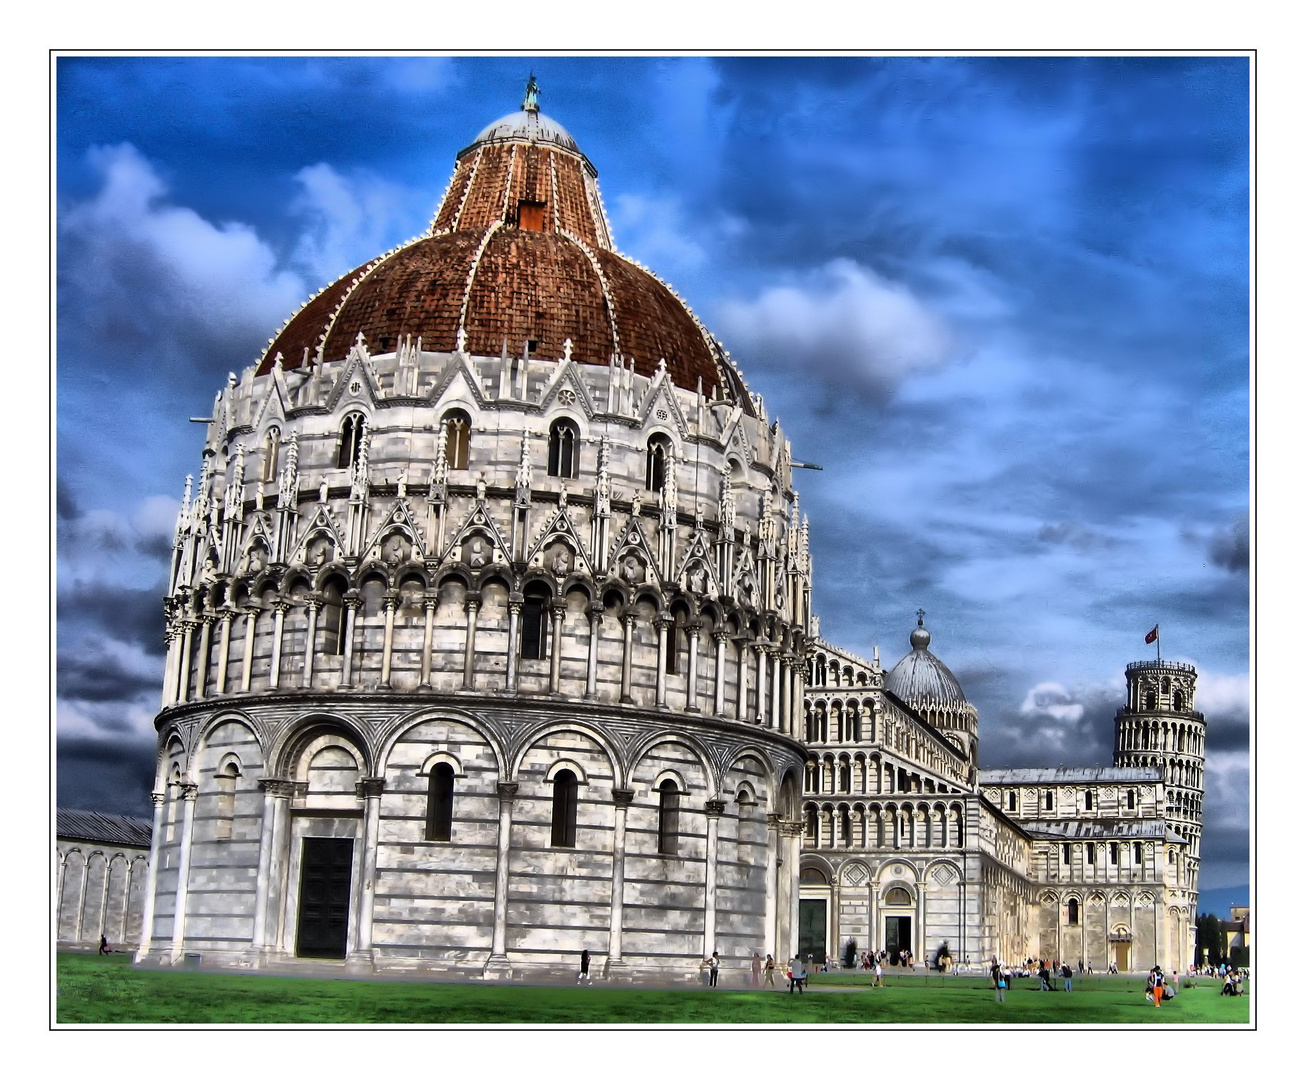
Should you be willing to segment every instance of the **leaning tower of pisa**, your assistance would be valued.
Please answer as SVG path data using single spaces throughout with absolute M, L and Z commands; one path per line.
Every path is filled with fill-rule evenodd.
M 1167 867 L 1167 881 L 1170 886 L 1169 919 L 1176 946 L 1195 933 L 1197 888 L 1200 863 L 1205 755 L 1206 721 L 1195 708 L 1196 670 L 1192 665 L 1159 659 L 1129 663 L 1126 668 L 1127 700 L 1116 715 L 1114 764 L 1119 767 L 1158 767 L 1166 792 L 1166 827 L 1187 842 L 1173 869 Z

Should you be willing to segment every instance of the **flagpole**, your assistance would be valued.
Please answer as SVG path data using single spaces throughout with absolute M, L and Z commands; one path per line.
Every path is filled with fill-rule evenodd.
M 1157 625 L 1156 638 L 1157 656 L 1158 664 L 1161 660 L 1161 648 L 1160 643 L 1159 622 Z

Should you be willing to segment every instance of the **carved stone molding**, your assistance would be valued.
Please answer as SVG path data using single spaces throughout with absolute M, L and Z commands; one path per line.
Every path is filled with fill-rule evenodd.
M 704 805 L 704 811 L 706 816 L 711 817 L 719 817 L 724 813 L 726 804 L 720 800 L 707 800 Z
M 629 807 L 633 801 L 635 794 L 634 789 L 627 789 L 613 788 L 612 793 L 614 804 L 619 807 Z
M 356 783 L 356 791 L 359 798 L 379 798 L 385 786 L 385 777 L 368 777 L 360 780 Z
M 275 798 L 292 798 L 296 793 L 296 789 L 300 786 L 296 781 L 285 778 L 266 777 L 258 779 L 258 784 L 266 793 L 271 795 Z
M 498 796 L 501 802 L 512 802 L 517 796 L 519 789 L 519 784 L 514 782 L 501 782 L 497 784 L 497 790 Z

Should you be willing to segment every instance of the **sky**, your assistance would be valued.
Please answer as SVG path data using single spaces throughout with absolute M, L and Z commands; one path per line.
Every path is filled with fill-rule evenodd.
M 1197 665 L 1197 705 L 1208 721 L 1201 910 L 1246 897 L 1249 874 L 1249 69 L 1245 57 L 513 57 L 59 57 L 55 74 L 57 794 L 60 805 L 148 815 L 163 662 L 162 603 L 171 533 L 186 474 L 198 472 L 204 417 L 228 372 L 247 368 L 288 315 L 322 285 L 427 228 L 461 150 L 488 122 L 517 109 L 528 73 L 540 81 L 542 110 L 567 128 L 596 167 L 618 249 L 670 281 L 727 348 L 790 438 L 795 459 L 823 467 L 796 475 L 809 519 L 821 636 L 868 659 L 877 644 L 886 669 L 902 656 L 921 607 L 937 653 L 980 711 L 981 767 L 1108 764 L 1126 663 L 1156 656 L 1143 635 L 1159 623 L 1163 657 Z

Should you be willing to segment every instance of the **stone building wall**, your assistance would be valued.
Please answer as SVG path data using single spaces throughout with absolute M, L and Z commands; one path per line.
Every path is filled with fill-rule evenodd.
M 89 839 L 72 835 L 56 835 L 55 940 L 61 946 L 98 946 L 102 934 L 111 949 L 118 951 L 138 945 L 142 922 L 142 910 L 148 872 L 148 847 L 100 838 Z M 107 816 L 60 811 L 59 818 L 102 818 Z M 148 836 L 148 823 L 132 822 L 143 832 Z M 111 825 L 119 820 L 110 815 Z

